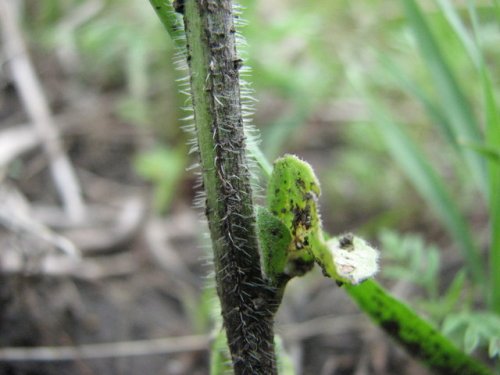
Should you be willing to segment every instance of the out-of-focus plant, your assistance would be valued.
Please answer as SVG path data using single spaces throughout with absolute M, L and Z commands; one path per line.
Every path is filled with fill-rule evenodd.
M 434 0 L 435 8 L 424 8 L 415 0 L 400 0 L 405 15 L 397 41 L 399 49 L 391 56 L 381 56 L 377 75 L 398 85 L 420 104 L 420 109 L 406 108 L 396 121 L 382 102 L 380 92 L 375 96 L 370 83 L 355 68 L 349 69 L 352 83 L 364 96 L 373 116 L 373 120 L 388 150 L 455 242 L 465 262 L 469 283 L 474 291 L 474 305 L 487 310 L 481 313 L 463 306 L 458 314 L 449 315 L 443 327 L 446 332 L 463 336 L 458 342 L 465 342 L 465 348 L 470 351 L 481 344 L 487 344 L 491 356 L 497 355 L 498 330 L 488 328 L 497 321 L 500 308 L 500 167 L 497 154 L 500 149 L 500 118 L 497 98 L 498 86 L 494 79 L 496 68 L 489 59 L 498 53 L 490 47 L 493 40 L 500 41 L 497 19 L 488 15 L 496 15 L 495 4 L 477 5 L 472 1 L 460 7 L 447 0 Z M 489 239 L 485 240 L 477 225 L 467 218 L 467 210 L 486 211 Z M 414 255 L 407 254 L 410 262 L 419 262 L 416 254 L 423 253 L 421 244 L 414 242 Z M 426 248 L 426 260 L 435 259 L 435 250 Z M 426 280 L 436 281 L 432 275 L 424 272 L 420 284 Z M 384 88 L 380 77 L 375 84 Z M 425 145 L 421 139 L 431 140 Z M 486 257 L 481 249 L 488 249 Z M 412 64 L 404 63 L 412 60 Z
M 438 247 L 431 245 L 427 245 L 419 235 L 409 234 L 402 236 L 394 232 L 385 230 L 380 233 L 380 244 L 384 251 L 385 264 L 382 270 L 383 276 L 400 281 L 404 280 L 415 286 L 421 288 L 422 296 L 413 300 L 413 304 L 428 314 L 436 324 L 440 326 L 443 333 L 449 337 L 468 353 L 470 353 L 479 348 L 485 348 L 491 358 L 497 358 L 500 353 L 499 341 L 500 333 L 500 318 L 495 312 L 477 312 L 473 310 L 473 300 L 470 293 L 465 288 L 465 272 L 459 271 L 455 276 L 446 290 L 442 292 L 439 291 L 441 262 Z
M 153 183 L 154 191 L 154 207 L 158 212 L 163 213 L 169 206 L 175 194 L 181 179 L 184 175 L 187 161 L 185 150 L 168 149 L 166 146 L 141 153 L 136 158 L 134 164 L 137 173 L 145 179 Z
M 410 235 L 400 236 L 393 232 L 386 230 L 381 232 L 380 236 L 380 242 L 381 246 L 384 250 L 384 258 L 389 262 L 384 267 L 383 272 L 384 276 L 396 280 L 403 280 L 419 286 L 423 289 L 427 297 L 434 300 L 438 297 L 439 269 L 440 262 L 439 251 L 435 246 L 425 244 L 421 236 L 415 235 Z
M 28 1 L 30 8 L 26 10 L 33 13 L 33 21 L 29 25 L 32 37 L 41 46 L 55 51 L 61 65 L 71 75 L 72 85 L 78 90 L 94 92 L 106 92 L 110 94 L 111 111 L 122 121 L 137 127 L 144 140 L 154 138 L 155 150 L 138 150 L 133 165 L 137 174 L 154 185 L 154 207 L 159 212 L 165 212 L 177 187 L 187 163 L 185 136 L 179 125 L 181 103 L 179 94 L 172 83 L 178 77 L 172 61 L 173 45 L 162 38 L 161 26 L 154 19 L 154 14 L 144 9 L 140 0 L 125 2 L 115 0 L 71 1 L 50 0 L 42 2 Z M 171 122 L 171 127 L 155 127 L 159 120 Z M 174 149 L 170 148 L 165 144 L 178 144 Z

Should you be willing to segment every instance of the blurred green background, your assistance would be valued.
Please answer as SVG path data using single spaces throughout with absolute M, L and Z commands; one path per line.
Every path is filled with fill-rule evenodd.
M 321 210 L 326 230 L 333 234 L 354 230 L 380 246 L 383 260 L 383 277 L 409 281 L 422 289 L 412 301 L 469 352 L 478 348 L 493 358 L 500 354 L 500 124 L 498 97 L 500 65 L 499 1 L 375 1 L 319 0 L 306 2 L 293 0 L 257 1 L 244 0 L 241 14 L 247 25 L 240 30 L 248 42 L 240 54 L 253 73 L 245 78 L 253 84 L 255 103 L 254 122 L 260 133 L 262 151 L 271 160 L 288 151 L 307 159 L 316 169 L 322 185 Z M 175 82 L 186 74 L 174 69 L 174 46 L 146 0 L 108 1 L 47 0 L 26 2 L 25 23 L 31 43 L 39 55 L 55 53 L 58 57 L 58 74 L 69 77 L 77 92 L 89 92 L 109 98 L 108 108 L 117 121 L 133 128 L 141 141 L 136 143 L 129 162 L 136 174 L 153 185 L 153 205 L 158 213 L 169 213 L 180 200 L 190 203 L 193 194 L 184 192 L 192 185 L 192 175 L 184 170 L 194 161 L 188 156 L 189 136 L 181 130 L 186 100 Z

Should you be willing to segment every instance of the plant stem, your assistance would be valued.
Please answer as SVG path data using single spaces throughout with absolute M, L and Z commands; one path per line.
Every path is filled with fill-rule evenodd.
M 184 5 L 184 20 L 187 43 L 187 58 L 190 70 L 192 98 L 204 186 L 206 194 L 206 211 L 214 255 L 215 278 L 235 374 L 277 374 L 273 338 L 273 317 L 275 309 L 275 291 L 268 287 L 262 277 L 249 173 L 245 151 L 245 140 L 241 110 L 239 76 L 240 60 L 236 53 L 232 6 L 231 0 L 185 0 Z
M 359 307 L 375 321 L 388 334 L 400 344 L 413 356 L 417 358 L 435 373 L 445 375 L 492 375 L 491 371 L 481 363 L 458 349 L 438 331 L 404 304 L 390 295 L 374 280 L 366 280 L 360 284 L 354 285 L 344 284 L 345 291 L 357 302 Z

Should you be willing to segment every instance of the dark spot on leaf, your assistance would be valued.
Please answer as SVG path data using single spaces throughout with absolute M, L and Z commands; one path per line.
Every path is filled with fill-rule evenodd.
M 311 226 L 311 216 L 310 209 L 311 209 L 309 205 L 305 205 L 307 206 L 303 208 L 296 206 L 293 209 L 294 219 L 293 217 L 292 225 L 295 229 L 300 224 L 302 224 L 308 230 Z

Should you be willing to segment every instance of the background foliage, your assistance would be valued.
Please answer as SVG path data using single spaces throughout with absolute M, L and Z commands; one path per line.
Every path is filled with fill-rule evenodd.
M 497 1 L 347 1 L 243 1 L 243 17 L 249 23 L 242 31 L 248 43 L 243 59 L 254 70 L 250 79 L 255 90 L 256 106 L 255 125 L 261 131 L 262 149 L 270 160 L 285 152 L 294 152 L 308 159 L 318 171 L 323 188 L 322 209 L 327 231 L 335 233 L 353 229 L 380 244 L 384 260 L 383 277 L 412 284 L 418 293 L 409 301 L 430 316 L 445 332 L 468 351 L 481 350 L 497 359 L 500 352 L 500 217 L 500 121 L 498 101 L 500 7 Z M 41 53 L 59 52 L 64 73 L 73 75 L 78 88 L 109 94 L 112 112 L 122 122 L 139 129 L 145 140 L 134 153 L 134 171 L 154 186 L 154 205 L 158 212 L 168 212 L 189 177 L 183 170 L 189 165 L 187 137 L 181 130 L 183 98 L 177 91 L 175 80 L 181 78 L 172 64 L 174 49 L 145 0 L 119 1 L 48 0 L 27 2 L 26 23 L 31 41 Z M 87 9 L 89 16 L 79 18 Z

